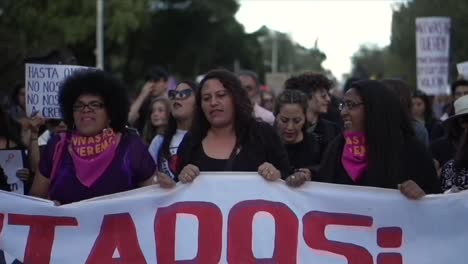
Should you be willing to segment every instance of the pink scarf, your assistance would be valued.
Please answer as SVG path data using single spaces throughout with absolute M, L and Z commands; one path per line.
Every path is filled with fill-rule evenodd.
M 344 147 L 341 161 L 346 171 L 355 183 L 360 180 L 367 170 L 367 166 L 368 156 L 367 150 L 366 135 L 361 132 L 344 132 L 344 135 L 346 142 Z
M 121 138 L 121 133 L 116 133 L 111 129 L 105 129 L 102 133 L 91 137 L 80 136 L 79 134 L 73 134 L 71 138 L 71 143 L 69 146 L 69 151 L 74 163 L 77 177 L 83 185 L 90 187 L 101 177 L 112 161 L 116 153 L 116 150 Z

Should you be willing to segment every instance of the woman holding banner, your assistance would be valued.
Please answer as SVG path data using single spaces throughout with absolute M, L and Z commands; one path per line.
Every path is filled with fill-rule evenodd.
M 317 139 L 317 135 L 312 132 L 306 132 L 307 128 L 307 111 L 308 103 L 307 96 L 302 92 L 298 90 L 284 90 L 277 98 L 275 105 L 276 126 L 287 151 L 292 171 L 297 172 L 286 179 L 286 183 L 291 186 L 299 186 L 315 177 L 317 172 L 318 166 L 320 162 L 320 143 Z
M 104 195 L 125 191 L 152 184 L 155 166 L 146 146 L 138 136 L 127 131 L 125 127 L 129 108 L 129 103 L 125 88 L 119 81 L 103 71 L 86 71 L 75 73 L 63 82 L 59 95 L 59 102 L 64 121 L 72 131 L 56 136 L 49 141 L 41 157 L 40 165 L 32 186 L 31 195 L 57 201 L 62 204 L 69 203 Z
M 377 81 L 360 81 L 354 83 L 346 93 L 340 107 L 345 129 L 343 135 L 336 138 L 329 147 L 322 162 L 319 174 L 321 180 L 332 183 L 399 189 L 405 196 L 415 199 L 421 198 L 427 193 L 437 193 L 441 192 L 434 166 L 429 154 L 423 145 L 415 138 L 411 123 L 396 94 Z
M 181 169 L 181 154 L 185 147 L 188 137 L 187 132 L 191 129 L 193 121 L 195 109 L 195 94 L 198 89 L 197 85 L 191 81 L 183 81 L 178 84 L 174 90 L 170 90 L 168 93 L 172 108 L 172 112 L 169 117 L 168 126 L 164 134 L 156 136 L 151 143 L 149 147 L 149 151 L 157 165 L 158 169 L 158 182 L 161 187 L 168 188 L 173 187 L 178 180 L 177 175 Z
M 265 123 L 256 121 L 253 115 L 253 107 L 238 78 L 230 72 L 225 70 L 213 70 L 208 73 L 200 83 L 200 89 L 197 93 L 196 98 L 197 107 L 195 120 L 189 145 L 183 159 L 185 166 L 179 175 L 179 180 L 184 183 L 191 182 L 202 171 L 256 171 L 267 180 L 272 181 L 289 176 L 289 164 L 287 154 L 281 143 L 281 140 L 272 127 Z

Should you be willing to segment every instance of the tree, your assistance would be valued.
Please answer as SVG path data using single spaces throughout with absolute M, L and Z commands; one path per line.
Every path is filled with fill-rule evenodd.
M 414 0 L 412 1 L 404 2 L 397 5 L 393 13 L 390 51 L 392 59 L 396 62 L 397 66 L 392 69 L 397 74 L 401 76 L 406 76 L 412 85 L 416 86 L 416 55 L 415 32 L 415 20 L 417 17 L 440 16 L 450 17 L 452 24 L 452 35 L 451 39 L 452 43 L 452 61 L 450 66 L 452 78 L 456 77 L 456 63 L 463 61 L 468 60 L 468 49 L 465 48 L 468 46 L 468 1 L 446 0 Z

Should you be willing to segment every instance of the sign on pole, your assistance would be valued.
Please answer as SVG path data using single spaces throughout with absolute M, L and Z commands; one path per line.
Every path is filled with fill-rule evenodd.
M 89 67 L 70 65 L 31 64 L 26 64 L 25 71 L 25 78 L 26 82 L 25 86 L 26 94 L 26 113 L 28 117 L 36 116 L 53 119 L 61 119 L 61 115 L 58 100 L 58 95 L 61 82 L 76 71 L 94 69 Z
M 417 63 L 417 88 L 431 95 L 441 95 L 449 93 L 449 84 L 448 80 L 449 76 L 450 35 L 450 29 L 451 25 L 450 18 L 446 17 L 425 17 L 416 19 L 416 41 Z

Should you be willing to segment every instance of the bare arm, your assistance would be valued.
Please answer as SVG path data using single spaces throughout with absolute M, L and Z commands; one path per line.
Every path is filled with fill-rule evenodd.
M 135 125 L 135 122 L 138 120 L 139 116 L 139 112 L 144 102 L 149 95 L 150 95 L 153 88 L 153 83 L 151 82 L 147 82 L 143 87 L 139 95 L 136 100 L 135 100 L 131 106 L 128 117 L 128 121 L 131 125 Z
M 38 171 L 36 171 L 32 187 L 31 188 L 29 195 L 41 198 L 47 199 L 50 185 L 50 180 L 44 176 Z

